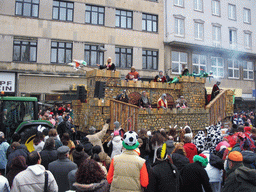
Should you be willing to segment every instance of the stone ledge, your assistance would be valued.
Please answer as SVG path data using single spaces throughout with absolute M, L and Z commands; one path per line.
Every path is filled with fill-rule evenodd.
M 181 76 L 183 77 L 179 77 L 179 82 L 182 83 L 193 83 L 191 82 L 196 83 L 203 83 L 203 85 L 206 81 L 206 79 L 204 78 L 189 76 Z
M 87 78 L 92 77 L 107 77 L 116 78 L 120 78 L 121 76 L 120 72 L 118 71 L 114 71 L 114 72 L 109 70 L 103 69 L 102 70 L 96 69 L 92 69 L 94 70 L 87 71 L 86 76 Z

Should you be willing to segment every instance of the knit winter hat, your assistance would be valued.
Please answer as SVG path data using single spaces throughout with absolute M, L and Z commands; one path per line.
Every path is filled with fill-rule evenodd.
M 201 153 L 200 155 L 196 155 L 193 157 L 193 161 L 196 162 L 201 162 L 203 167 L 206 167 L 208 163 L 208 161 L 207 157 L 203 154 Z
M 132 150 L 137 148 L 139 146 L 138 137 L 137 133 L 133 131 L 128 131 L 130 132 L 126 132 L 123 137 L 124 139 L 122 143 L 124 148 L 128 150 Z
M 229 160 L 237 162 L 242 162 L 243 161 L 243 157 L 241 153 L 237 151 L 233 151 L 229 153 L 228 158 Z
M 114 136 L 118 136 L 119 135 L 119 131 L 114 131 Z

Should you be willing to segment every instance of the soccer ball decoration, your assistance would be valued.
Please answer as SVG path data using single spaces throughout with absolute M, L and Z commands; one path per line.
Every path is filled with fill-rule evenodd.
M 133 146 L 137 143 L 138 137 L 137 133 L 133 131 L 130 131 L 125 133 L 123 138 L 125 139 L 123 140 L 125 144 L 129 146 Z

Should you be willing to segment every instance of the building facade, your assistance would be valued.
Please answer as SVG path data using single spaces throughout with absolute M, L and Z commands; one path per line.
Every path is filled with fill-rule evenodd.
M 164 70 L 164 24 L 164 5 L 163 0 L 132 0 L 128 1 L 124 0 L 76 0 L 70 1 L 48 0 L 0 0 L 0 72 L 13 72 L 17 73 L 17 91 L 16 95 L 23 95 L 36 96 L 41 100 L 58 100 L 58 94 L 55 93 L 60 90 L 67 90 L 75 84 L 77 85 L 86 83 L 85 78 L 86 71 L 96 68 L 96 64 L 104 64 L 109 56 L 112 58 L 112 62 L 117 66 L 117 70 L 121 71 L 123 76 L 127 74 L 130 70 L 131 66 L 135 66 L 143 78 L 157 74 L 159 70 Z M 68 65 L 73 59 L 86 61 L 88 66 L 77 71 Z
M 241 1 L 239 0 L 165 0 L 165 36 L 164 40 L 165 46 L 165 67 L 169 70 L 169 74 L 174 75 L 180 74 L 187 67 L 191 73 L 198 73 L 202 70 L 208 72 L 212 71 L 214 78 L 206 81 L 206 87 L 209 94 L 212 87 L 217 81 L 221 81 L 220 88 L 226 88 L 234 90 L 238 105 L 240 101 L 251 101 L 255 103 L 251 93 L 255 87 L 255 69 L 256 47 L 255 36 L 256 30 L 255 26 L 256 21 L 255 12 L 256 5 L 254 1 L 250 0 Z

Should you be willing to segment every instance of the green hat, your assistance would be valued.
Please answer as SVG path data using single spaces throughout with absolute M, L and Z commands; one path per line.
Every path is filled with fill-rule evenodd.
M 196 162 L 201 162 L 203 167 L 206 167 L 208 163 L 208 159 L 207 158 L 204 154 L 199 154 L 201 155 L 196 155 L 193 157 L 193 161 Z

